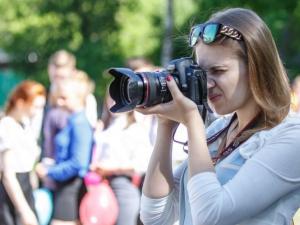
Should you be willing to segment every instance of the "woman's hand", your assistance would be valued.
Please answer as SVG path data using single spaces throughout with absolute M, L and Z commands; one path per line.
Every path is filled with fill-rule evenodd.
M 40 179 L 44 179 L 47 175 L 48 171 L 47 168 L 42 164 L 44 163 L 38 163 L 35 168 L 35 170 L 37 174 Z
M 31 209 L 29 207 L 28 209 L 23 211 L 22 213 L 21 211 L 21 215 L 20 217 L 21 219 L 21 223 L 24 225 L 39 225 L 38 221 L 35 215 Z
M 107 162 L 97 162 L 90 165 L 90 167 L 91 171 L 95 172 L 100 175 L 100 176 L 105 177 L 113 175 L 117 175 L 118 173 L 118 169 L 114 163 L 112 161 L 111 163 Z
M 106 177 L 114 175 L 126 175 L 130 176 L 133 175 L 134 171 L 134 169 L 130 167 L 122 168 L 116 165 L 112 162 L 107 161 L 107 162 L 97 162 L 90 165 L 91 172 L 92 171 L 96 173 L 102 177 Z
M 175 122 L 184 124 L 186 126 L 191 123 L 197 114 L 200 115 L 197 106 L 193 101 L 186 97 L 182 94 L 172 76 L 168 74 L 167 81 L 167 85 L 172 96 L 173 100 L 167 103 L 155 105 L 155 106 L 147 108 L 139 108 L 136 110 L 146 115 L 149 114 L 157 114 L 159 118 L 159 123 L 165 124 L 170 126 L 175 124 L 169 121 L 175 121 Z

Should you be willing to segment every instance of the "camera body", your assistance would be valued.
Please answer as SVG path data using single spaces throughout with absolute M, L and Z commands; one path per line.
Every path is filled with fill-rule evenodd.
M 171 101 L 172 97 L 167 87 L 166 78 L 169 74 L 173 77 L 179 88 L 182 93 L 196 103 L 199 107 L 204 105 L 204 108 L 209 110 L 207 102 L 207 79 L 206 72 L 197 65 L 194 62 L 191 57 L 186 57 L 172 60 L 164 70 L 156 72 L 135 72 L 127 68 L 112 68 L 108 70 L 109 74 L 115 77 L 109 87 L 109 92 L 112 98 L 115 102 L 115 104 L 110 110 L 115 113 L 120 112 L 124 112 L 132 110 L 136 107 L 149 107 L 154 105 Z

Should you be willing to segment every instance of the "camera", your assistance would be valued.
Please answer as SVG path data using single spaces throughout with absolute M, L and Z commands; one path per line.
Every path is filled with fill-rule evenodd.
M 202 112 L 208 110 L 210 111 L 207 101 L 207 79 L 206 72 L 193 62 L 193 58 L 188 57 L 176 59 L 171 61 L 166 68 L 161 71 L 155 72 L 135 72 L 127 68 L 110 68 L 107 72 L 115 78 L 109 86 L 109 91 L 110 95 L 115 102 L 115 105 L 111 107 L 110 111 L 116 113 L 130 111 L 137 107 L 147 107 L 162 103 L 168 102 L 172 100 L 172 97 L 167 87 L 166 78 L 169 74 L 173 77 L 181 92 L 197 104 L 198 108 L 202 106 Z

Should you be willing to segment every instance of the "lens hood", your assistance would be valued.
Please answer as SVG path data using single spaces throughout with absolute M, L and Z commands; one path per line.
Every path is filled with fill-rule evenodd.
M 110 111 L 114 113 L 131 111 L 142 101 L 143 97 L 143 83 L 141 77 L 136 74 L 135 72 L 130 69 L 126 68 L 112 68 L 107 71 L 111 75 L 115 78 L 112 82 L 109 87 L 109 93 L 112 98 L 115 102 L 115 105 L 110 108 Z

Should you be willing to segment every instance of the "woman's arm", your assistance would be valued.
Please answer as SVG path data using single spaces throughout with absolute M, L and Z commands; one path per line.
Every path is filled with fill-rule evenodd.
M 189 149 L 188 153 L 189 155 L 188 159 L 189 163 L 189 172 L 190 178 L 197 174 L 204 172 L 214 172 L 214 168 L 209 152 L 206 140 L 205 130 L 205 126 L 201 117 L 199 113 L 197 112 L 196 112 L 191 115 L 190 120 L 189 119 L 185 125 L 186 125 L 188 134 L 188 145 Z
M 13 160 L 12 150 L 7 150 L 2 153 L 3 159 L 3 178 L 2 176 L 4 186 L 7 193 L 14 206 L 20 215 L 23 224 L 26 225 L 38 225 L 37 219 L 34 213 L 31 209 L 27 201 L 26 200 L 15 173 L 12 167 L 11 167 Z
M 221 185 L 215 173 L 209 172 L 200 173 L 192 177 L 188 184 L 188 190 L 193 220 L 194 224 L 225 225 L 230 225 L 239 223 L 250 218 L 255 218 L 259 213 L 265 212 L 264 216 L 260 215 L 255 224 L 261 224 L 265 220 L 273 216 L 269 214 L 273 210 L 266 210 L 279 200 L 282 205 L 274 206 L 274 210 L 278 210 L 280 221 L 287 220 L 286 224 L 288 224 L 292 218 L 287 218 L 291 215 L 282 212 L 288 212 L 292 213 L 292 209 L 291 205 L 299 192 L 300 184 L 300 167 L 296 166 L 300 164 L 300 154 L 299 149 L 300 141 L 299 137 L 300 133 L 300 125 L 299 121 L 297 123 L 278 131 L 277 134 L 267 141 L 263 140 L 262 146 L 253 144 L 251 148 L 260 148 L 253 150 L 257 153 L 246 161 L 234 177 L 224 185 Z M 293 192 L 295 196 L 291 195 Z
M 172 166 L 172 156 L 171 158 L 172 152 L 171 150 L 172 146 L 172 139 L 173 127 L 170 122 L 159 122 L 157 130 L 157 134 L 156 141 L 153 152 L 150 159 L 143 186 L 143 194 L 151 198 L 159 198 L 167 196 L 172 190 L 174 185 L 173 181 Z
M 172 225 L 178 219 L 179 213 L 179 199 L 180 179 L 188 163 L 184 162 L 175 170 L 174 175 L 172 172 L 171 154 L 172 142 L 172 135 L 173 129 L 165 125 L 159 123 L 156 142 L 150 161 L 143 186 L 143 194 L 141 200 L 141 219 L 145 225 L 158 225 L 162 224 L 167 225 Z

